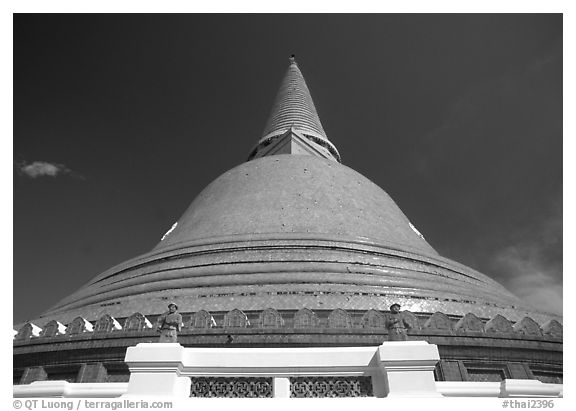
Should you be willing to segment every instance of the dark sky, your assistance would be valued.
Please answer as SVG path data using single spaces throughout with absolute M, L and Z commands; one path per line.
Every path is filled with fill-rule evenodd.
M 339 150 L 344 162 L 386 190 L 438 253 L 470 266 L 498 280 L 516 295 L 551 311 L 562 311 L 562 16 L 558 14 L 457 15 L 262 15 L 18 15 L 14 19 L 14 322 L 31 319 L 109 267 L 150 250 L 205 186 L 225 171 L 243 162 L 260 136 L 291 52 L 296 54 L 328 136 Z

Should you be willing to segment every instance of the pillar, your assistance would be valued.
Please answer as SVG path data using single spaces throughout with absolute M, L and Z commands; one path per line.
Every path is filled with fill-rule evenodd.
M 177 343 L 141 343 L 133 347 L 128 347 L 125 360 L 131 372 L 127 393 L 122 396 L 165 396 L 190 397 L 191 381 L 189 377 L 181 376 L 179 370 L 183 368 L 184 347 Z
M 88 383 L 95 382 L 102 383 L 107 382 L 107 371 L 103 364 L 98 362 L 99 363 L 87 364 L 88 363 L 83 364 L 80 370 L 78 380 L 79 383 Z
M 273 377 L 273 394 L 274 398 L 290 398 L 291 391 L 290 388 L 290 379 L 287 377 Z
M 384 378 L 380 380 L 384 387 L 375 387 L 375 392 L 385 392 L 387 398 L 439 397 L 443 396 L 437 391 L 434 376 L 435 365 L 439 360 L 438 346 L 422 341 L 389 341 L 379 346 L 377 355 L 381 372 Z M 377 384 L 379 379 L 373 379 Z
M 43 367 L 30 367 L 25 369 L 19 384 L 29 384 L 35 381 L 42 381 L 47 380 L 48 376 L 46 372 Z

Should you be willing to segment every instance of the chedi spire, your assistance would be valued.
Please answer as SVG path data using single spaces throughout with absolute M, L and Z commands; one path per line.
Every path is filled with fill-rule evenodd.
M 296 61 L 295 55 L 293 53 L 289 59 L 289 66 L 281 83 L 262 136 L 258 143 L 249 156 L 249 160 L 265 156 L 277 154 L 301 154 L 314 155 L 334 160 L 340 162 L 340 156 L 335 146 L 330 142 L 322 125 L 308 87 Z

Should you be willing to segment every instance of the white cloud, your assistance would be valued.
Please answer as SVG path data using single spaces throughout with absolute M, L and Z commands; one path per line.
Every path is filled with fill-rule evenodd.
M 60 175 L 69 174 L 73 172 L 65 166 L 61 164 L 57 164 L 46 162 L 40 161 L 36 161 L 31 163 L 21 163 L 17 165 L 19 172 L 23 175 L 33 178 L 44 177 L 42 176 L 56 177 Z
M 558 276 L 558 266 L 552 266 L 548 267 L 545 261 L 540 257 L 538 248 L 532 244 L 530 245 L 514 246 L 508 247 L 496 256 L 494 263 L 505 269 L 508 276 L 504 282 L 505 286 L 518 297 L 528 304 L 548 312 L 562 314 L 563 310 L 563 294 L 562 280 Z

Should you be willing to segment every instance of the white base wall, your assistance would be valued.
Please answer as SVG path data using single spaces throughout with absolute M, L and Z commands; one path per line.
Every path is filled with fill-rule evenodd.
M 435 382 L 434 377 L 434 368 L 439 359 L 437 346 L 423 341 L 404 341 L 399 342 L 386 342 L 377 347 L 266 348 L 186 348 L 176 343 L 144 343 L 128 348 L 125 359 L 131 373 L 129 383 L 69 383 L 65 381 L 40 381 L 25 385 L 16 385 L 13 389 L 14 397 L 84 397 L 88 398 L 147 397 L 167 397 L 190 398 L 191 377 L 272 377 L 273 397 L 290 398 L 290 377 L 321 376 L 371 376 L 373 395 L 379 398 L 492 397 L 563 397 L 563 384 L 547 384 L 534 380 L 505 380 L 501 382 Z

